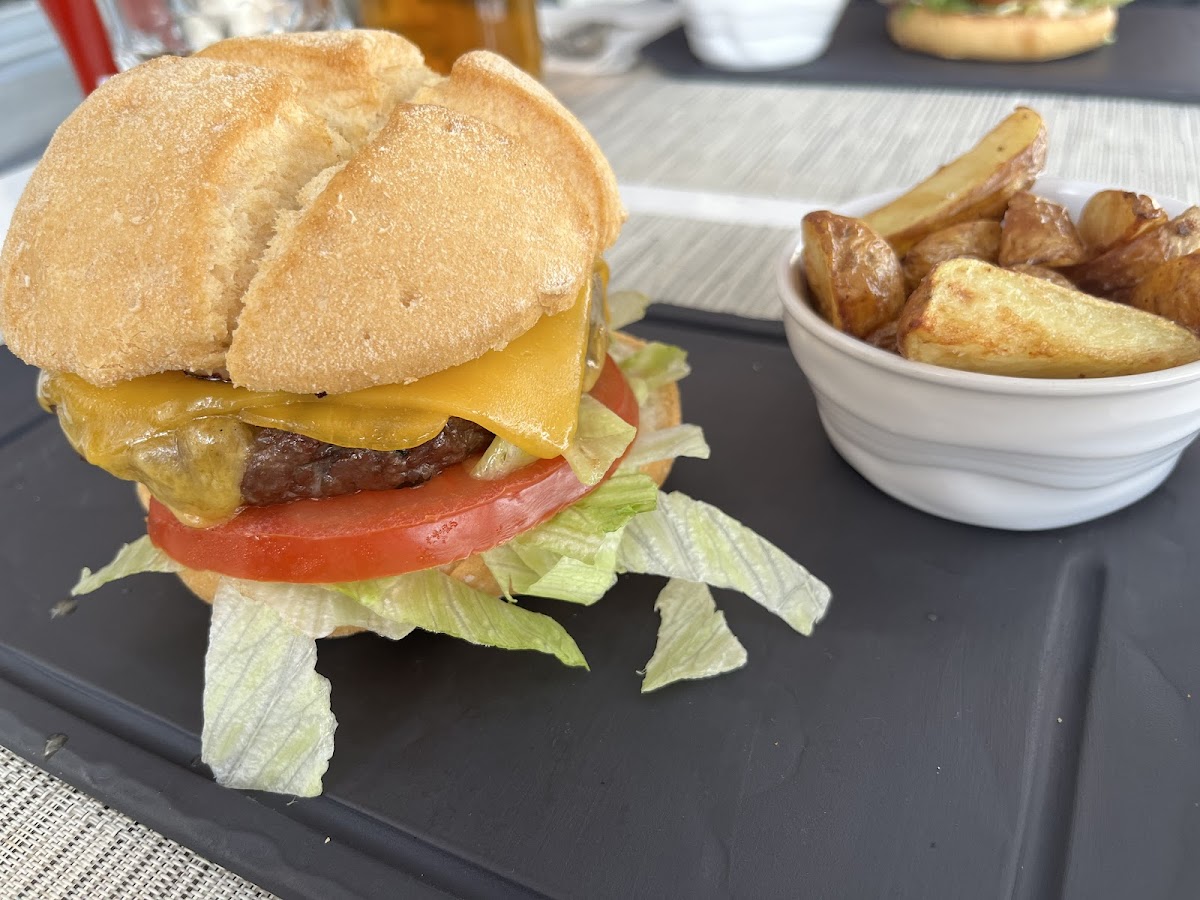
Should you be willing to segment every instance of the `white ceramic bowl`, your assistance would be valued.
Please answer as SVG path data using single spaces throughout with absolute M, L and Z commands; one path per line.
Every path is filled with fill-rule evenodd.
M 813 311 L 792 265 L 801 248 L 797 237 L 780 260 L 777 275 L 789 343 L 814 392 L 822 424 L 833 446 L 858 472 L 884 492 L 916 508 L 955 521 L 1012 530 L 1035 530 L 1075 524 L 1113 512 L 1146 496 L 1168 477 L 1183 451 L 1200 431 L 1200 362 L 1148 374 L 1094 379 L 1028 379 L 966 372 L 909 361 L 837 331 Z M 1042 178 L 1035 191 L 1067 206 L 1076 217 L 1088 197 L 1105 185 Z M 860 216 L 895 196 L 898 192 L 846 203 L 836 211 Z M 1178 215 L 1187 204 L 1157 198 L 1168 213 Z
M 739 71 L 769 70 L 807 63 L 824 53 L 848 0 L 683 0 L 685 34 L 691 49 L 703 62 L 718 68 Z

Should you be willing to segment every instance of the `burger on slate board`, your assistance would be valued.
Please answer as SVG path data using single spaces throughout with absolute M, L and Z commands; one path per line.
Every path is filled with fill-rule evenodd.
M 149 529 L 97 574 L 84 571 L 75 595 L 139 572 L 173 572 L 214 607 L 204 674 L 202 755 L 221 784 L 301 795 L 318 794 L 333 748 L 331 685 L 315 671 L 316 639 L 369 631 L 397 641 L 419 628 L 498 648 L 543 651 L 572 666 L 586 666 L 581 650 L 556 620 L 509 601 L 519 593 L 590 605 L 628 571 L 670 576 L 658 604 L 664 623 L 642 689 L 738 668 L 746 658 L 704 584 L 740 589 L 805 634 L 825 612 L 829 590 L 780 550 L 709 504 L 657 490 L 676 457 L 709 455 L 700 429 L 681 424 L 677 380 L 688 372 L 681 349 L 632 339 L 618 331 L 645 308 L 635 295 L 608 296 L 604 252 L 626 219 L 613 172 L 588 133 L 542 86 L 499 57 L 479 51 L 460 58 L 447 79 L 430 72 L 416 47 L 389 32 L 353 31 L 231 39 L 189 58 L 157 58 L 109 80 L 60 127 L 19 202 L 0 260 L 0 325 L 14 353 L 42 369 L 38 397 L 85 460 L 139 486 Z
M 1116 8 L 1128 0 L 953 0 L 903 0 L 891 5 L 887 20 L 888 34 L 902 47 L 944 58 L 1010 62 L 1043 61 L 1070 57 L 1112 42 L 1118 18 Z

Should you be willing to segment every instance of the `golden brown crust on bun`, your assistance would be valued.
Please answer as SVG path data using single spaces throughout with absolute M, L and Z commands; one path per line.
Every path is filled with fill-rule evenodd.
M 348 30 L 307 33 L 290 33 L 230 38 L 216 43 L 198 52 L 195 56 L 264 67 L 287 73 L 303 81 L 302 101 L 356 147 L 381 126 L 397 103 L 410 98 L 422 85 L 439 77 L 424 65 L 424 57 L 416 45 L 391 32 L 367 30 Z
M 1116 9 L 1101 7 L 1089 12 L 1057 18 L 1027 15 L 985 15 L 938 13 L 922 7 L 901 5 L 891 8 L 887 20 L 888 33 L 897 44 L 906 48 L 948 59 L 967 59 L 993 61 L 1042 61 L 1070 57 L 1110 42 L 1117 21 Z
M 627 215 L 619 195 L 616 178 L 610 165 L 589 133 L 541 83 L 494 54 L 477 51 L 465 54 L 454 63 L 450 76 L 429 85 L 417 93 L 412 102 L 441 105 L 486 121 L 531 143 L 570 181 L 572 187 L 599 216 L 599 251 L 614 243 Z
M 16 208 L 0 261 L 0 328 L 14 353 L 40 368 L 73 372 L 98 385 L 172 369 L 212 370 L 221 366 L 241 297 L 253 273 L 251 263 L 266 247 L 278 207 L 291 203 L 302 185 L 347 154 L 347 144 L 299 102 L 300 83 L 286 74 L 219 61 L 161 57 L 109 80 L 80 105 L 57 131 Z
M 59 130 L 18 206 L 0 262 L 0 327 L 15 353 L 33 364 L 103 385 L 167 370 L 229 371 L 236 383 L 264 390 L 339 392 L 415 379 L 506 345 L 547 315 L 573 304 L 622 216 L 611 171 L 581 126 L 540 87 L 499 57 L 475 53 L 445 97 L 456 109 L 400 102 L 366 143 L 352 148 L 339 131 L 356 140 L 373 128 L 381 109 L 430 76 L 407 41 L 370 32 L 238 40 L 212 46 L 201 57 L 157 59 L 112 78 L 83 103 Z
M 281 216 L 278 233 L 247 293 L 225 364 L 234 383 L 258 390 L 283 390 L 297 393 L 346 392 L 383 384 L 405 383 L 499 349 L 530 329 L 541 317 L 573 306 L 590 277 L 594 258 L 594 216 L 570 190 L 555 168 L 527 145 L 486 122 L 436 106 L 404 104 L 343 169 L 335 172 L 299 214 Z

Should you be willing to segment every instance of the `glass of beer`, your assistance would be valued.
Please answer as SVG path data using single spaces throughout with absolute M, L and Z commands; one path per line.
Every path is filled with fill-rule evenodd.
M 535 0 L 360 0 L 360 19 L 365 27 L 389 30 L 401 34 L 420 47 L 430 67 L 445 74 L 458 56 L 472 49 L 486 49 L 502 55 L 535 77 L 540 77 L 542 52 L 537 25 Z

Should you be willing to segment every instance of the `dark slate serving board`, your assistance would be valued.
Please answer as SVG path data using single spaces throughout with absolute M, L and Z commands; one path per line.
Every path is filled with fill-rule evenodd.
M 37 371 L 25 365 L 0 344 L 0 448 L 8 441 L 44 420 L 45 416 L 38 405 L 32 387 Z
M 675 30 L 644 48 L 643 55 L 664 72 L 678 77 L 721 78 L 774 82 L 859 84 L 896 87 L 923 87 L 1034 91 L 1195 102 L 1200 99 L 1200 6 L 1155 6 L 1137 2 L 1121 9 L 1116 43 L 1069 59 L 1036 63 L 999 64 L 974 61 L 949 61 L 904 50 L 892 43 L 885 31 L 886 8 L 874 0 L 851 0 L 823 56 L 807 64 L 769 72 L 731 72 L 710 68 L 698 60 L 689 49 L 682 29 Z
M 1174 898 L 1200 896 L 1200 460 L 1192 450 L 1160 491 L 1128 510 L 1074 529 L 1034 534 L 1002 533 L 944 522 L 905 507 L 874 490 L 835 455 L 821 432 L 810 393 L 776 325 L 665 309 L 636 331 L 686 346 L 696 370 L 685 384 L 685 413 L 708 430 L 714 459 L 680 461 L 670 486 L 721 506 L 767 535 L 829 582 L 836 596 L 829 617 L 807 640 L 740 595 L 716 592 L 751 661 L 741 672 L 640 697 L 637 672 L 652 652 L 657 621 L 651 605 L 662 580 L 629 575 L 595 608 L 528 600 L 563 621 L 589 658 L 591 673 L 568 670 L 543 657 L 482 649 L 430 635 L 393 643 L 370 637 L 321 643 L 319 667 L 331 680 L 339 730 L 325 797 L 305 801 L 222 790 L 196 766 L 207 610 L 167 576 L 144 576 L 108 587 L 61 620 L 47 615 L 82 565 L 99 565 L 142 528 L 130 488 L 77 460 L 49 418 L 0 447 L 0 742 L 103 801 L 277 893 L 310 898 L 430 896 L 596 898 Z M 33 377 L 0 361 L 0 398 L 21 408 Z M 52 732 L 70 738 L 49 760 L 41 752 Z

